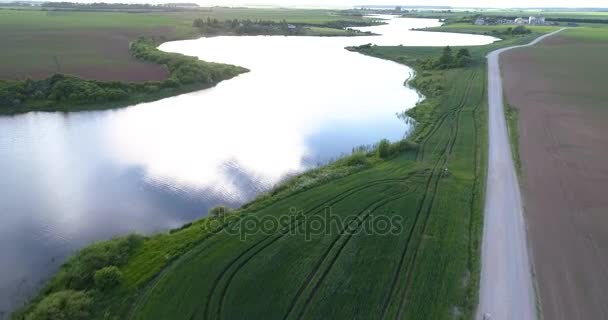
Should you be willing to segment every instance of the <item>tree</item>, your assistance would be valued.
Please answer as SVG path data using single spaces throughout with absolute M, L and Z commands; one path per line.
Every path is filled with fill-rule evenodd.
M 209 211 L 209 215 L 215 218 L 220 218 L 224 216 L 229 213 L 230 213 L 231 209 L 225 206 L 221 205 L 213 208 Z
M 520 25 L 520 26 L 515 27 L 511 32 L 516 35 L 527 34 L 531 33 L 531 30 L 527 28 L 524 26 Z
M 387 158 L 390 154 L 390 143 L 387 139 L 383 139 L 379 142 L 377 150 L 378 152 L 378 156 L 381 158 Z
M 440 58 L 439 59 L 439 67 L 445 69 L 445 68 L 449 68 L 452 66 L 453 60 L 452 50 L 450 46 L 446 46 L 443 50 L 443 52 Z
M 110 289 L 115 287 L 121 282 L 122 278 L 122 274 L 119 269 L 115 266 L 109 266 L 101 269 L 95 272 L 94 277 L 94 282 L 96 287 L 102 291 Z
M 455 63 L 457 67 L 462 67 L 466 66 L 470 63 L 471 59 L 471 56 L 469 50 L 465 48 L 463 48 L 458 51 L 456 55 L 456 59 Z
M 25 317 L 26 320 L 72 320 L 89 319 L 92 304 L 92 300 L 84 291 L 64 290 L 49 295 L 40 301 L 32 311 L 32 312 Z

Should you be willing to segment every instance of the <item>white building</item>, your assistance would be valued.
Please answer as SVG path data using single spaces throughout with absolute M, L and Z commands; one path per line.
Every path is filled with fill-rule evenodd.
M 515 24 L 521 25 L 526 24 L 527 21 L 523 18 L 516 18 L 514 21 Z
M 535 17 L 537 16 L 530 16 L 528 22 L 531 25 L 544 25 L 545 23 L 545 18 L 541 16 Z

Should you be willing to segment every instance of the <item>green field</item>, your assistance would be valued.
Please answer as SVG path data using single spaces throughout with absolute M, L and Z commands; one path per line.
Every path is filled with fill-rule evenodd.
M 528 42 L 531 37 L 536 38 L 534 37 L 557 30 L 562 27 L 556 26 L 532 26 L 526 25 L 525 28 L 530 31 L 530 33 L 521 35 L 514 34 L 510 34 L 511 30 L 517 26 L 513 25 L 476 25 L 469 23 L 451 23 L 436 27 L 420 29 L 424 31 L 445 32 L 486 35 L 499 38 L 505 40 L 516 40 L 523 43 Z
M 192 27 L 194 19 L 211 17 L 219 20 L 236 19 L 267 20 L 280 21 L 284 19 L 291 23 L 324 24 L 341 20 L 362 21 L 361 17 L 340 15 L 338 11 L 287 9 L 249 9 L 213 8 L 209 10 L 176 12 L 148 13 L 92 12 L 22 10 L 0 9 L 0 37 L 3 41 L 3 47 L 0 51 L 0 79 L 42 79 L 58 72 L 87 79 L 104 80 L 144 81 L 151 80 L 159 81 L 166 78 L 167 73 L 163 66 L 138 61 L 129 54 L 129 42 L 142 36 L 158 38 L 162 41 L 191 38 L 199 36 L 198 30 Z M 347 35 L 339 29 L 319 29 L 321 35 Z
M 422 11 L 406 13 L 405 15 L 409 17 L 427 17 L 438 18 L 457 19 L 474 17 L 478 15 L 489 16 L 518 17 L 539 16 L 543 16 L 548 19 L 563 18 L 581 19 L 604 20 L 608 19 L 608 11 L 583 11 L 549 10 L 516 9 L 486 9 L 484 10 L 478 10 L 466 11 L 454 10 L 450 12 Z

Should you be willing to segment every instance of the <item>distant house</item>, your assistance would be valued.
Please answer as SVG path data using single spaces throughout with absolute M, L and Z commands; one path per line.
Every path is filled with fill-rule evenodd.
M 486 24 L 486 20 L 482 17 L 480 17 L 478 18 L 474 21 L 475 26 L 476 25 L 484 25 Z
M 530 16 L 529 19 L 528 24 L 533 25 L 544 25 L 545 23 L 545 17 L 539 16 Z
M 515 24 L 521 25 L 526 24 L 527 21 L 523 18 L 516 18 L 514 21 Z
M 296 26 L 292 24 L 288 24 L 287 27 L 288 31 L 293 32 L 295 32 L 297 28 Z

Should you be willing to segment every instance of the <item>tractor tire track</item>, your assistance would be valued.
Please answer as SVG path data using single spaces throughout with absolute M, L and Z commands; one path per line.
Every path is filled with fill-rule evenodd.
M 344 235 L 348 230 L 352 224 L 356 223 L 359 221 L 364 221 L 369 215 L 373 211 L 387 202 L 386 199 L 382 199 L 369 206 L 363 210 L 357 215 L 356 220 L 352 221 L 341 230 L 339 235 L 335 237 L 331 244 L 326 249 L 324 253 L 307 276 L 304 282 L 302 283 L 291 302 L 289 307 L 283 319 L 288 318 L 291 313 L 296 305 L 300 297 L 305 290 L 309 287 L 310 283 L 317 274 L 322 265 L 335 245 Z M 407 188 L 404 193 L 400 192 L 400 197 L 407 195 L 409 190 Z M 358 228 L 353 231 L 357 232 Z M 366 211 L 369 214 L 365 215 Z M 363 220 L 360 218 L 364 216 Z M 361 222 L 357 225 L 360 226 Z M 375 207 L 370 210 L 371 207 Z M 393 197 L 389 198 L 392 199 Z
M 383 307 L 381 318 L 386 318 L 391 302 L 394 298 L 395 292 L 399 279 L 402 274 L 401 269 L 403 268 L 410 244 L 414 236 L 414 231 L 416 230 L 429 195 L 431 193 L 430 203 L 426 212 L 420 235 L 423 236 L 428 220 L 428 216 L 434 202 L 437 188 L 439 183 L 440 177 L 437 176 L 437 170 L 441 162 L 444 167 L 446 163 L 455 143 L 456 135 L 452 134 L 444 146 L 444 152 L 436 162 L 426 183 L 426 190 L 416 214 L 413 225 L 408 236 L 392 281 L 391 286 Z M 446 117 L 452 115 L 454 109 L 458 114 L 465 104 L 468 96 L 471 90 L 472 84 L 470 80 L 474 78 L 474 72 L 470 77 L 464 92 L 457 106 L 446 113 Z M 402 300 L 398 308 L 398 314 L 402 313 L 404 301 Z M 406 265 L 413 265 L 418 253 L 414 251 L 414 257 L 411 262 Z M 405 299 L 409 282 L 406 280 L 406 286 L 404 294 Z M 410 277 L 411 273 L 406 271 L 406 279 Z M 416 248 L 419 249 L 420 240 Z M 456 122 L 456 131 L 458 126 Z M 433 184 L 433 179 L 436 182 Z M 405 269 L 409 270 L 410 268 Z
M 426 213 L 421 233 L 421 236 L 416 245 L 413 257 L 409 265 L 409 268 L 406 268 L 406 285 L 404 293 L 398 309 L 397 318 L 401 318 L 406 304 L 408 295 L 410 291 L 412 278 L 413 273 L 422 242 L 422 237 L 426 232 L 426 231 L 432 210 L 435 204 L 436 195 L 439 188 L 439 183 L 442 177 L 437 177 L 435 183 L 434 192 Z M 469 100 L 473 85 L 473 81 L 478 72 L 474 70 L 468 80 L 467 86 L 459 104 L 454 118 L 449 146 L 443 158 L 443 167 L 447 166 L 453 152 L 454 146 L 458 137 L 460 125 L 460 116 L 462 111 L 465 107 Z
M 275 242 L 288 233 L 294 227 L 298 227 L 302 220 L 302 216 L 283 228 L 277 237 L 274 235 L 267 236 L 257 242 L 242 252 L 230 262 L 216 278 L 208 295 L 205 307 L 205 319 L 209 319 L 210 306 L 214 293 L 223 277 L 234 264 L 248 253 L 255 249 L 259 245 L 269 239 L 271 239 L 269 243 L 265 245 L 262 249 L 257 251 L 254 255 L 258 253 L 266 247 Z M 318 213 L 320 209 L 330 205 L 330 206 L 357 192 L 388 182 L 401 182 L 407 180 L 404 178 L 402 179 L 379 179 L 362 186 L 357 186 L 347 190 L 325 201 L 309 210 L 306 216 Z

